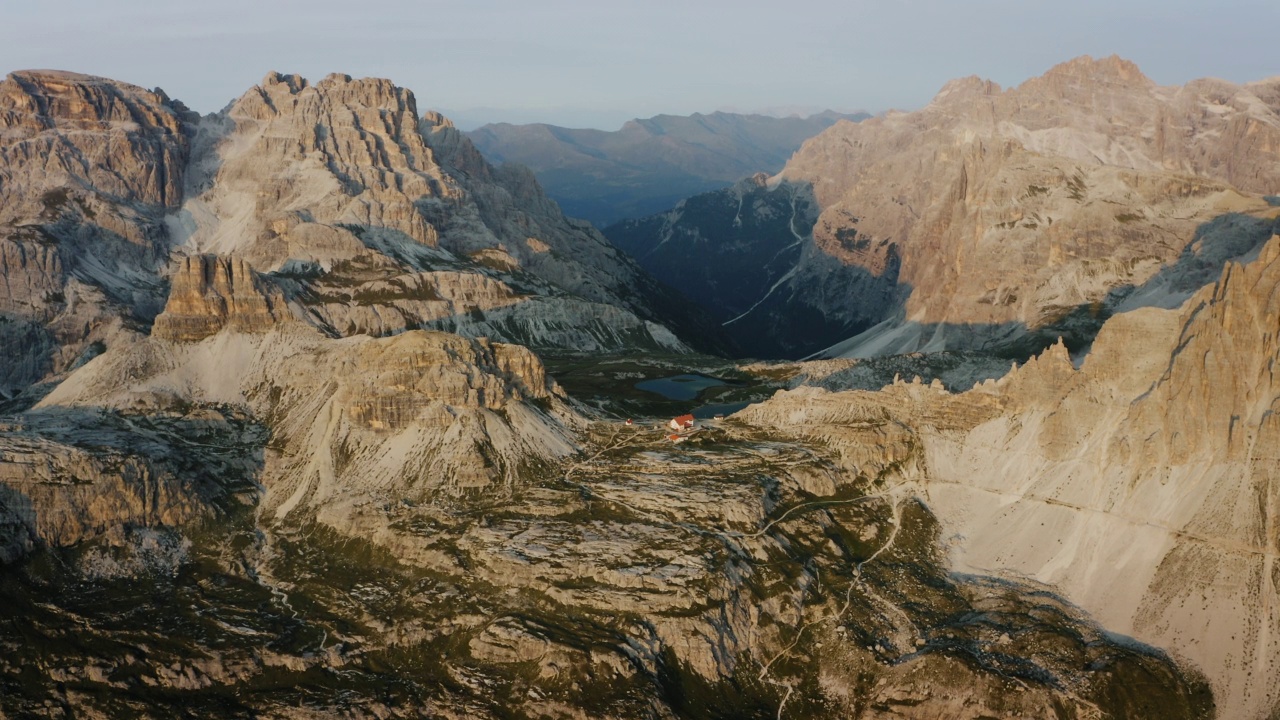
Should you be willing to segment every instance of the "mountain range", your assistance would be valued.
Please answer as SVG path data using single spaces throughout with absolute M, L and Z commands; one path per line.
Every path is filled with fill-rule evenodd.
M 566 217 L 527 168 L 489 163 L 469 138 L 390 80 L 269 74 L 220 112 L 200 117 L 162 91 L 61 71 L 14 71 L 0 85 L 0 600 L 0 715 L 19 717 L 514 718 L 1269 718 L 1280 712 L 1280 424 L 1280 206 L 1280 80 L 1159 87 L 1122 59 L 1079 58 L 1009 91 L 975 78 L 951 82 L 926 109 L 834 124 L 805 143 L 776 175 L 756 174 L 651 218 L 610 227 L 616 246 L 587 222 Z M 788 361 L 742 362 L 724 356 L 728 345 Z M 660 399 L 654 385 L 688 391 Z
M 193 294 L 183 302 L 234 315 L 238 306 L 209 296 L 261 286 L 279 297 L 274 317 L 301 321 L 330 336 L 385 335 L 411 328 L 433 328 L 538 346 L 608 349 L 642 346 L 680 352 L 686 348 L 662 323 L 662 306 L 676 325 L 698 315 L 649 278 L 586 223 L 565 218 L 526 171 L 517 167 L 494 169 L 442 116 L 417 113 L 412 94 L 389 83 L 334 75 L 312 86 L 299 78 L 274 74 L 216 115 L 197 117 L 167 95 L 68 72 L 13 72 L 0 89 L 8 142 L 0 151 L 4 166 L 0 194 L 0 252 L 6 279 L 0 305 L 11 319 L 0 328 L 6 376 L 0 389 L 8 397 L 48 375 L 73 367 L 116 339 L 148 332 L 174 284 Z M 228 286 L 217 288 L 208 254 L 234 255 L 242 261 L 223 268 Z M 221 326 L 179 334 L 191 341 Z
M 1126 60 L 1084 58 L 1062 64 L 1008 91 L 975 77 L 952 81 L 924 109 L 836 125 L 805 143 L 776 177 L 702 198 L 690 198 L 664 214 L 611 226 L 605 233 L 660 279 L 686 287 L 717 287 L 735 281 L 740 264 L 764 269 L 742 277 L 734 294 L 702 303 L 736 336 L 755 338 L 754 353 L 767 357 L 884 355 L 920 351 L 985 349 L 1023 358 L 1063 336 L 1073 350 L 1087 346 L 1103 318 L 1118 310 L 1150 304 L 1173 307 L 1215 276 L 1227 259 L 1247 257 L 1271 235 L 1274 197 L 1280 181 L 1280 79 L 1241 85 L 1202 79 L 1180 87 L 1159 87 Z M 799 337 L 788 337 L 797 325 L 808 330 Z
M 803 141 L 842 120 L 857 121 L 869 117 L 866 113 L 842 114 L 828 111 L 804 117 L 785 117 L 717 112 L 687 116 L 662 115 L 629 121 L 618 131 L 567 128 L 543 124 L 487 124 L 466 134 L 491 163 L 518 163 L 532 170 L 549 195 L 570 215 L 587 219 L 601 228 L 625 218 L 640 217 L 665 209 L 684 197 L 723 187 L 758 172 L 776 173 Z

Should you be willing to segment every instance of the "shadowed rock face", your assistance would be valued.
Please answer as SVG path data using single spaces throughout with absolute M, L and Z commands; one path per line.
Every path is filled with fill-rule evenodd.
M 610 226 L 603 231 L 616 245 L 635 257 L 642 267 L 708 311 L 734 341 L 738 352 L 749 357 L 790 358 L 807 356 L 880 321 L 884 308 L 898 291 L 897 260 L 892 243 L 855 242 L 863 256 L 882 252 L 873 275 L 866 267 L 815 257 L 811 240 L 820 209 L 807 182 L 772 181 L 762 173 L 721 191 L 685 199 L 669 212 Z M 794 279 L 798 266 L 812 267 L 817 262 L 829 271 L 800 293 L 796 289 Z M 861 297 L 861 305 L 842 314 L 831 311 L 833 305 L 846 305 L 848 297 Z
M 262 445 L 267 436 L 263 428 L 238 411 L 206 409 L 165 417 L 121 416 L 84 408 L 57 407 L 6 420 L 0 440 L 0 563 L 11 564 L 41 547 L 71 547 L 105 537 L 119 537 L 131 528 L 188 528 L 205 521 L 225 520 L 228 514 L 253 502 L 256 478 L 262 468 Z M 206 444 L 215 437 L 221 446 Z

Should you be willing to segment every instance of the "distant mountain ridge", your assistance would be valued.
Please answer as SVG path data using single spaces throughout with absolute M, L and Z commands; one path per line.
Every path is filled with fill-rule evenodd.
M 804 141 L 842 120 L 857 122 L 870 116 L 865 113 L 845 114 L 828 111 L 801 118 L 717 112 L 687 116 L 662 115 L 627 122 L 617 131 L 566 128 L 547 124 L 514 125 L 505 123 L 485 125 L 466 134 L 486 158 L 493 163 L 516 162 L 530 167 L 550 197 L 558 202 L 567 215 L 586 219 L 601 227 L 623 219 L 645 216 L 669 208 L 683 198 L 724 187 L 758 172 L 777 173 Z

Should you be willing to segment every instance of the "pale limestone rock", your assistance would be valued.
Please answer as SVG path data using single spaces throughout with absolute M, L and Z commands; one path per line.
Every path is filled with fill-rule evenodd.
M 180 202 L 187 145 L 184 110 L 161 94 L 104 78 L 54 71 L 31 70 L 10 73 L 0 85 L 0 163 L 10 175 L 0 189 L 0 225 L 27 220 L 47 209 L 40 207 L 43 192 L 81 182 L 111 201 L 170 207 Z
M 14 71 L 0 83 L 0 321 L 14 319 L 0 334 L 13 336 L 13 325 L 25 326 L 43 337 L 39 342 L 0 342 L 0 358 L 6 366 L 26 369 L 6 372 L 0 394 L 9 394 L 53 374 L 65 372 L 99 344 L 115 342 L 124 324 L 148 323 L 163 303 L 162 270 L 167 261 L 162 214 L 180 202 L 192 128 L 190 112 L 161 93 L 98 77 L 55 71 Z
M 313 86 L 300 78 L 272 73 L 218 116 L 205 119 L 195 139 L 186 202 L 169 220 L 170 229 L 188 252 L 242 256 L 259 269 L 293 278 L 288 297 L 304 307 L 300 312 L 333 333 L 387 335 L 413 328 L 434 328 L 548 347 L 616 350 L 634 343 L 679 351 L 684 347 L 662 327 L 649 328 L 655 294 L 665 294 L 590 226 L 565 219 L 527 171 L 489 166 L 466 138 L 438 114 L 418 115 L 414 94 L 385 80 L 331 75 Z M 620 324 L 623 342 L 593 329 L 590 343 L 560 329 L 545 333 L 533 316 L 542 314 L 582 326 Z M 516 308 L 531 299 L 547 303 L 535 310 Z M 489 309 L 504 310 L 487 319 Z
M 157 317 L 152 332 L 155 337 L 168 340 L 197 341 L 226 329 L 238 332 L 262 333 L 288 318 L 288 313 L 282 293 L 259 277 L 246 261 L 240 258 L 229 258 L 203 255 L 183 258 L 172 278 L 172 288 L 164 312 Z
M 806 143 L 778 177 L 812 187 L 823 210 L 813 230 L 812 251 L 804 255 L 788 287 L 832 313 L 881 325 L 827 351 L 830 355 L 863 357 L 923 350 L 961 349 L 1014 341 L 1037 328 L 1058 327 L 1088 336 L 1088 314 L 1116 306 L 1132 292 L 1130 303 L 1174 307 L 1207 281 L 1227 258 L 1245 256 L 1270 235 L 1265 226 L 1274 214 L 1260 197 L 1280 188 L 1280 113 L 1274 80 L 1242 86 L 1216 81 L 1197 81 L 1180 88 L 1155 86 L 1130 63 L 1114 57 L 1096 61 L 1080 57 L 1010 90 L 973 78 L 949 83 L 926 109 L 836 125 Z M 829 291 L 839 277 L 848 289 L 843 295 Z
M 168 402 L 167 397 L 249 405 L 259 417 L 270 418 L 276 454 L 267 457 L 264 509 L 282 518 L 299 508 L 345 531 L 366 522 L 381 524 L 382 517 L 352 510 L 382 498 L 426 499 L 477 490 L 500 493 L 521 480 L 531 466 L 547 465 L 574 451 L 576 445 L 569 428 L 582 421 L 564 405 L 560 390 L 546 375 L 538 358 L 524 348 L 434 332 L 413 331 L 387 338 L 356 337 L 334 342 L 297 323 L 284 323 L 262 333 L 221 332 L 199 341 L 174 343 L 156 337 L 108 351 L 55 390 L 43 404 L 96 404 L 120 407 Z
M 877 393 L 828 393 L 807 387 L 789 391 L 734 415 L 747 422 L 822 440 L 839 452 L 840 466 L 856 472 L 893 466 L 901 472 L 898 481 L 926 496 L 949 534 L 954 532 L 953 560 L 960 570 L 1028 577 L 1055 587 L 1110 628 L 1164 648 L 1194 664 L 1212 683 L 1219 711 L 1230 717 L 1262 716 L 1280 700 L 1280 648 L 1273 640 L 1280 631 L 1274 564 L 1278 553 L 1280 426 L 1273 418 L 1280 395 L 1273 373 L 1280 316 L 1280 237 L 1276 236 L 1247 265 L 1229 264 L 1220 281 L 1199 291 L 1178 310 L 1146 308 L 1114 316 L 1104 326 L 1079 370 L 1059 343 L 997 382 L 960 395 L 928 395 L 912 385 L 895 384 Z M 894 444 L 881 434 L 889 427 L 904 439 Z
M 253 429 L 215 413 L 155 418 L 109 417 L 84 408 L 54 408 L 25 416 L 20 423 L 0 427 L 0 564 L 8 564 L 37 546 L 66 547 L 131 528 L 154 527 L 175 528 L 225 515 L 234 494 L 251 495 L 251 477 L 257 466 L 252 450 Z M 242 456 L 220 458 L 189 441 L 190 434 L 221 432 L 229 450 L 248 437 Z

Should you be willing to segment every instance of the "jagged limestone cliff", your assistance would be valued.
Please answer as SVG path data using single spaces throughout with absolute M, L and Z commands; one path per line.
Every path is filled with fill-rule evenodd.
M 274 73 L 223 112 L 200 118 L 164 94 L 101 78 L 57 71 L 20 71 L 0 82 L 0 338 L 0 403 L 28 407 L 42 392 L 35 384 L 53 379 L 111 345 L 147 331 L 166 301 L 170 275 L 184 297 L 191 258 L 214 253 L 276 276 L 265 281 L 285 297 L 268 299 L 272 317 L 294 316 L 335 335 L 393 334 L 416 328 L 436 328 L 553 348 L 614 351 L 637 346 L 680 352 L 686 348 L 661 322 L 677 316 L 675 301 L 586 224 L 567 220 L 526 172 L 489 167 L 465 138 L 436 113 L 419 116 L 412 93 L 387 81 L 334 75 L 313 86 L 301 78 Z M 216 328 L 180 329 L 177 311 L 169 313 L 160 334 L 206 334 Z
M 272 73 L 218 116 L 204 119 L 197 135 L 187 201 L 169 223 L 178 241 L 190 252 L 232 254 L 290 279 L 290 297 L 309 309 L 307 314 L 335 334 L 390 334 L 418 327 L 436 327 L 548 347 L 581 347 L 581 337 L 556 325 L 615 325 L 621 333 L 589 332 L 587 346 L 613 351 L 633 343 L 679 351 L 684 346 L 655 321 L 662 291 L 587 225 L 566 219 L 525 171 L 491 168 L 447 120 L 435 113 L 419 114 L 413 93 L 384 80 L 332 75 L 313 85 L 296 76 Z M 541 326 L 512 307 L 528 300 L 540 302 L 537 313 L 552 322 Z M 467 285 L 489 284 L 488 297 L 505 296 L 497 305 L 483 297 L 469 303 Z M 435 273 L 433 283 L 401 282 L 403 276 Z
M 1006 377 L 956 396 L 935 385 L 897 383 L 879 392 L 831 393 L 811 387 L 788 392 L 742 414 L 750 422 L 825 441 L 840 451 L 843 466 L 856 470 L 866 462 L 907 461 L 909 487 L 937 512 L 959 569 L 1029 578 L 1059 590 L 1108 626 L 1186 658 L 1211 680 L 1222 717 L 1266 717 L 1280 701 L 1280 652 L 1273 639 L 1280 628 L 1274 567 L 1277 548 L 1276 405 L 1280 398 L 1273 371 L 1280 318 L 1280 238 L 1276 236 L 1247 264 L 1228 263 L 1220 281 L 1198 292 L 1177 310 L 1143 308 L 1114 316 L 1103 327 L 1082 366 L 1076 369 L 1060 343 Z M 893 444 L 857 428 L 879 428 L 903 439 Z
M 244 259 L 209 256 L 195 256 L 182 259 L 171 280 L 171 291 L 164 310 L 156 319 L 152 336 L 162 339 L 196 341 L 215 334 L 226 327 L 241 332 L 263 332 L 288 317 L 283 294 L 263 281 Z
M 162 216 L 180 202 L 194 118 L 183 106 L 164 95 L 107 79 L 55 71 L 12 72 L 0 84 L 0 273 L 0 365 L 0 402 L 49 375 L 65 371 L 101 343 L 111 341 L 131 324 L 151 321 L 165 299 L 160 276 L 169 256 Z
M 661 432 L 605 420 L 589 424 L 528 349 L 486 338 L 526 332 L 533 342 L 582 350 L 673 346 L 632 308 L 604 302 L 627 288 L 628 266 L 587 268 L 611 253 L 591 236 L 552 236 L 563 220 L 519 171 L 495 171 L 440 117 L 417 118 L 410 95 L 388 83 L 332 77 L 316 85 L 274 74 L 224 116 L 205 119 L 194 136 L 181 210 L 122 204 L 182 246 L 140 270 L 90 263 L 104 298 L 137 279 L 145 289 L 128 304 L 102 301 L 121 323 L 104 347 L 81 356 L 36 405 L 0 426 L 0 605 L 0 711 L 16 714 L 445 717 L 899 716 L 1158 717 L 1265 716 L 1274 710 L 1274 361 L 1280 239 L 1177 311 L 1146 308 L 1113 317 L 1079 370 L 1059 345 L 1003 380 L 954 396 L 938 385 L 897 384 L 877 394 L 792 390 L 674 445 Z M 57 256 L 12 255 L 50 275 L 71 261 L 60 244 Z M 46 92 L 79 94 L 96 79 L 47 82 Z M 1185 279 L 1217 267 L 1193 251 Z M 414 328 L 449 324 L 476 337 Z M 38 272 L 13 287 L 43 288 Z M 1186 667 L 1208 676 L 1213 695 Z
M 859 125 L 839 124 L 808 143 L 793 157 L 781 177 L 811 184 L 823 210 L 812 235 L 817 255 L 879 278 L 887 262 L 897 264 L 898 299 L 886 307 L 885 324 L 828 352 L 856 356 L 1012 344 L 1032 333 L 1031 347 L 1061 334 L 1078 347 L 1096 331 L 1098 314 L 1145 304 L 1173 307 L 1206 282 L 1227 258 L 1245 256 L 1271 234 L 1265 196 L 1280 183 L 1280 112 L 1272 80 L 1241 86 L 1214 80 L 1195 81 L 1182 87 L 1157 87 L 1130 62 L 1115 58 L 1077 58 L 1009 90 L 973 77 L 948 83 L 928 107 L 913 113 L 891 113 Z M 795 287 L 801 292 L 832 271 L 820 263 L 797 269 Z M 856 292 L 847 299 L 853 309 L 860 301 Z

